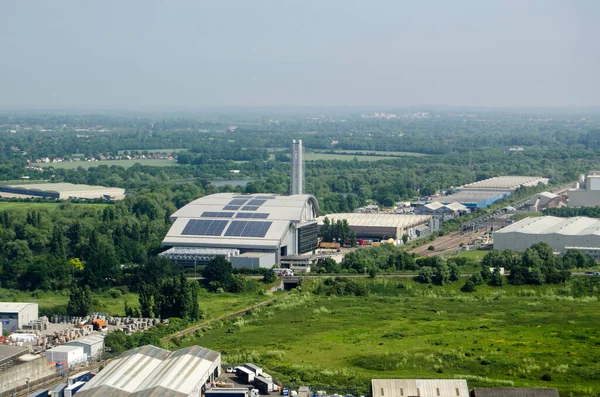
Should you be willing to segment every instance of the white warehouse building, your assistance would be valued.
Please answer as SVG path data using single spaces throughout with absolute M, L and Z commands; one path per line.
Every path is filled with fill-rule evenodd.
M 29 302 L 24 303 L 8 302 L 0 302 L 0 323 L 2 324 L 0 327 L 4 332 L 12 332 L 23 327 L 23 325 L 29 324 L 30 322 L 38 319 L 38 304 Z
M 318 203 L 314 196 L 301 194 L 286 196 L 267 194 L 244 195 L 232 193 L 220 193 L 206 196 L 193 201 L 175 212 L 171 217 L 174 223 L 161 244 L 171 248 L 160 255 L 176 262 L 185 265 L 194 265 L 205 262 L 221 254 L 230 260 L 239 255 L 241 260 L 235 260 L 238 267 L 255 267 L 256 256 L 247 255 L 248 266 L 244 266 L 243 253 L 266 253 L 259 266 L 270 267 L 278 263 L 281 257 L 306 253 L 316 250 L 318 237 L 317 230 Z M 185 250 L 185 258 L 181 253 Z
M 524 251 L 536 242 L 546 242 L 558 253 L 564 253 L 569 249 L 577 249 L 591 256 L 596 259 L 600 259 L 600 220 L 586 217 L 578 217 L 564 218 L 548 216 L 526 218 L 494 233 L 494 249 L 501 250 L 508 249 L 516 251 Z

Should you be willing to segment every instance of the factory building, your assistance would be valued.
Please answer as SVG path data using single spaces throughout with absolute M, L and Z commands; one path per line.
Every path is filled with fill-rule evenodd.
M 568 190 L 568 207 L 595 207 L 600 206 L 600 171 L 591 171 L 586 178 L 581 174 L 576 188 Z
M 446 204 L 439 202 L 433 202 L 424 205 L 420 207 L 415 208 L 415 213 L 425 215 L 431 215 L 444 218 L 444 219 L 449 218 L 456 217 L 469 211 L 467 207 L 457 202 Z
M 46 350 L 46 361 L 50 364 L 54 364 L 63 365 L 68 368 L 73 366 L 82 364 L 87 361 L 87 357 L 82 346 L 59 345 L 51 349 Z
M 317 201 L 313 195 L 298 195 L 284 196 L 269 194 L 260 194 L 244 195 L 229 193 L 221 193 L 202 197 L 184 206 L 172 215 L 173 224 L 162 243 L 163 246 L 172 247 L 161 255 L 175 262 L 185 265 L 205 263 L 218 255 L 223 255 L 230 259 L 238 267 L 256 267 L 258 262 L 260 267 L 271 267 L 279 262 L 281 257 L 316 251 L 318 235 L 316 218 L 319 210 Z M 252 255 L 239 255 L 246 253 L 256 253 Z M 186 258 L 181 258 L 184 251 Z
M 483 208 L 492 204 L 497 201 L 505 198 L 509 196 L 511 192 L 484 191 L 468 190 L 464 190 L 445 196 L 438 197 L 431 200 L 431 203 L 437 202 L 445 205 L 449 205 L 453 203 L 458 203 L 471 210 Z
M 547 242 L 555 252 L 564 253 L 569 249 L 577 249 L 596 259 L 600 259 L 600 220 L 586 217 L 580 217 L 564 218 L 548 216 L 527 218 L 493 233 L 494 249 L 501 250 L 508 249 L 516 251 L 524 251 L 536 242 Z
M 412 396 L 427 397 L 469 397 L 469 392 L 466 380 L 460 379 L 372 379 L 371 384 L 372 397 L 408 397 Z
M 525 204 L 525 208 L 529 211 L 533 212 L 537 212 L 547 208 L 555 208 L 566 207 L 567 203 L 564 197 L 550 192 L 542 192 L 530 198 Z
M 494 177 L 468 184 L 456 188 L 457 191 L 462 191 L 466 190 L 475 191 L 502 192 L 512 192 L 521 186 L 526 187 L 531 187 L 536 186 L 540 183 L 548 185 L 549 179 L 535 176 L 500 176 L 498 177 Z
M 0 184 L 0 197 L 40 197 L 64 200 L 72 198 L 77 199 L 96 199 L 119 200 L 125 198 L 125 190 L 120 188 L 67 183 L 45 183 L 33 184 Z
M 38 319 L 38 304 L 29 302 L 25 303 L 7 302 L 0 302 L 0 321 L 2 324 L 2 328 L 4 332 L 13 332 L 18 329 L 31 322 Z
M 146 345 L 126 352 L 111 362 L 93 378 L 77 393 L 80 397 L 131 396 L 139 397 L 146 396 L 177 397 L 191 396 L 200 397 L 206 386 L 220 374 L 221 357 L 220 353 L 197 346 L 193 346 L 173 352 L 150 345 Z
M 484 388 L 476 387 L 471 390 L 470 397 L 559 397 L 558 389 L 554 388 Z
M 429 215 L 410 215 L 390 213 L 337 213 L 319 217 L 318 222 L 319 226 L 323 225 L 325 218 L 328 218 L 331 223 L 346 220 L 351 230 L 356 234 L 357 238 L 364 239 L 373 239 L 386 240 L 390 238 L 397 240 L 401 240 L 403 235 L 407 235 L 410 240 L 421 236 L 417 234 L 420 227 L 420 233 L 425 234 L 439 230 L 439 221 L 433 218 Z
M 83 348 L 83 351 L 87 358 L 87 360 L 92 360 L 96 359 L 100 357 L 104 351 L 104 335 L 95 333 L 73 340 L 66 343 L 67 346 L 78 346 Z

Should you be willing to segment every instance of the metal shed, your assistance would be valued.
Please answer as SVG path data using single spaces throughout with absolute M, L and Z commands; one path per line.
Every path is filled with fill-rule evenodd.
M 100 358 L 104 350 L 104 335 L 98 334 L 92 334 L 87 336 L 76 339 L 66 343 L 66 345 L 75 346 L 81 346 L 89 359 L 95 359 Z
M 469 393 L 466 380 L 456 379 L 372 379 L 371 383 L 372 389 L 372 397 L 406 397 L 410 396 L 429 397 L 468 397 Z
M 29 302 L 20 303 L 12 302 L 0 302 L 0 321 L 2 324 L 3 331 L 12 332 L 33 321 L 38 319 L 38 304 Z

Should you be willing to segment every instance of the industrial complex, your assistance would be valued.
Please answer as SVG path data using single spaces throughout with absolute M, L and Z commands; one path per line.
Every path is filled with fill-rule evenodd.
M 119 200 L 125 198 L 125 190 L 121 188 L 97 186 L 67 183 L 44 183 L 36 184 L 32 183 L 30 184 L 0 184 L 0 197 L 37 197 L 50 198 L 64 200 L 73 198 L 76 199 L 96 199 Z
M 516 251 L 523 251 L 536 242 L 547 242 L 555 252 L 564 253 L 569 249 L 577 249 L 596 259 L 600 259 L 600 220 L 586 217 L 580 217 L 564 218 L 548 216 L 527 218 L 493 233 L 494 249 L 501 250 L 508 249 Z
M 350 228 L 358 238 L 386 240 L 391 238 L 397 240 L 401 240 L 404 235 L 412 239 L 428 234 L 439 229 L 439 221 L 428 215 L 410 215 L 390 213 L 336 213 L 318 217 L 318 224 L 322 226 L 326 217 L 332 222 L 342 221 L 346 220 Z
M 593 207 L 600 206 L 600 171 L 591 171 L 586 178 L 582 175 L 581 175 L 578 182 L 577 187 L 568 191 L 568 207 Z
M 38 304 L 29 302 L 25 303 L 9 302 L 0 302 L 0 329 L 4 332 L 12 332 L 23 327 L 25 325 L 30 323 L 30 322 L 38 319 Z
M 229 193 L 221 193 L 202 197 L 184 206 L 172 215 L 173 225 L 162 242 L 163 246 L 175 247 L 160 254 L 183 265 L 209 260 L 218 255 L 224 255 L 230 258 L 245 253 L 264 253 L 260 266 L 273 267 L 281 257 L 314 251 L 317 246 L 317 224 L 316 219 L 319 210 L 317 201 L 314 196 L 301 194 L 286 196 L 266 194 L 244 195 Z M 253 256 L 247 256 L 247 266 L 243 262 L 243 257 L 235 260 L 239 267 L 253 267 L 256 262 Z M 187 256 L 182 260 L 182 251 Z

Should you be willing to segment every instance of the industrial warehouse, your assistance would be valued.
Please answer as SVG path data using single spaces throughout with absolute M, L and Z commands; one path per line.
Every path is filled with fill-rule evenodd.
M 200 396 L 203 392 L 206 384 L 211 382 L 220 374 L 221 354 L 217 352 L 197 346 L 192 346 L 173 352 L 150 345 L 128 351 L 109 363 L 100 373 L 83 386 L 77 394 L 82 397 L 129 396 Z
M 10 302 L 0 302 L 0 332 L 0 337 L 3 332 L 12 332 L 23 327 L 25 325 L 30 323 L 30 322 L 38 319 L 38 304 L 29 302 L 24 303 Z
M 494 233 L 494 249 L 501 250 L 508 249 L 516 251 L 523 251 L 536 242 L 547 242 L 555 252 L 564 253 L 569 249 L 577 249 L 596 259 L 600 259 L 600 220 L 586 217 L 580 217 L 564 218 L 548 216 L 526 218 Z
M 439 230 L 439 221 L 428 215 L 409 215 L 390 213 L 336 213 L 319 217 L 318 220 L 319 227 L 323 225 L 325 218 L 328 218 L 330 222 L 346 221 L 352 231 L 356 234 L 357 238 L 386 240 L 391 238 L 395 240 L 401 240 L 405 234 L 411 240 Z
M 123 199 L 126 195 L 124 189 L 112 187 L 94 186 L 81 184 L 63 183 L 45 183 L 33 184 L 0 184 L 0 197 L 22 197 L 37 197 L 50 198 L 62 200 L 72 199 L 96 199 L 119 200 Z
M 497 201 L 507 197 L 518 188 L 522 186 L 527 187 L 537 186 L 539 183 L 548 184 L 549 179 L 535 176 L 501 176 L 487 179 L 457 187 L 455 193 L 445 196 L 433 198 L 431 202 L 439 202 L 446 205 L 457 202 L 471 209 L 483 208 L 492 204 Z
M 228 193 L 221 193 L 202 197 L 184 206 L 172 215 L 173 224 L 163 241 L 163 246 L 173 247 L 160 255 L 184 266 L 207 262 L 219 254 L 230 258 L 237 257 L 234 261 L 237 267 L 254 267 L 258 263 L 263 267 L 273 267 L 282 257 L 310 252 L 316 249 L 318 240 L 316 219 L 319 210 L 317 201 L 314 196 L 300 194 L 285 196 L 266 194 L 243 195 Z M 256 253 L 252 255 L 243 255 L 247 253 Z

